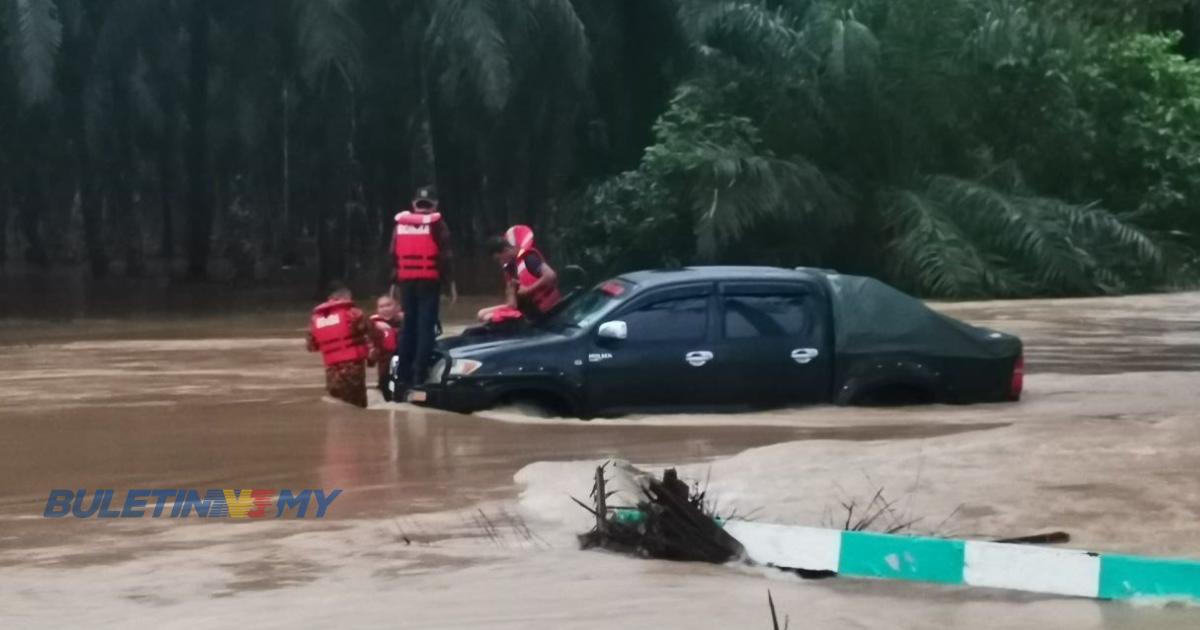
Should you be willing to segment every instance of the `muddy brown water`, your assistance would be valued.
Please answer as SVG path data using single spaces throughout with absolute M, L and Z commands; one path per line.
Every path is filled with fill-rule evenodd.
M 363 524 L 509 502 L 519 492 L 512 475 L 528 464 L 541 461 L 600 460 L 614 456 L 652 465 L 704 462 L 762 445 L 812 440 L 898 444 L 973 433 L 984 436 L 1020 421 L 1021 407 L 975 415 L 968 407 L 941 414 L 873 412 L 843 423 L 844 412 L 809 412 L 802 421 L 740 423 L 736 414 L 702 422 L 507 422 L 393 405 L 361 412 L 323 399 L 318 359 L 303 350 L 304 309 L 260 304 L 255 308 L 204 316 L 162 313 L 55 320 L 0 321 L 0 533 L 0 621 L 14 609 L 11 627 L 38 627 L 83 621 L 87 617 L 52 618 L 29 612 L 58 596 L 104 599 L 108 579 L 127 601 L 98 625 L 122 625 L 130 610 L 175 604 L 185 620 L 205 598 L 268 591 L 274 605 L 296 605 L 330 568 L 318 562 L 264 556 L 233 571 L 237 576 L 208 591 L 199 575 L 196 598 L 164 595 L 171 570 L 158 566 L 155 578 L 127 576 L 122 570 L 154 565 L 153 553 L 222 548 L 230 540 L 226 529 L 200 521 L 108 521 L 41 518 L 47 493 L 54 488 L 342 488 L 327 520 L 289 522 L 287 532 L 329 533 Z M 1126 373 L 1186 373 L 1200 370 L 1200 296 L 951 304 L 940 307 L 963 319 L 1019 334 L 1025 339 L 1029 377 L 1036 390 L 1038 375 L 1118 375 Z M 929 602 L 909 627 L 1020 627 L 999 623 L 983 626 L 973 611 L 999 606 L 1024 621 L 1054 628 L 1055 605 L 1028 605 L 1024 596 L 966 596 L 917 589 Z M 1138 613 L 1124 608 L 1063 612 L 1067 627 L 1200 627 L 1196 615 L 1172 609 Z M 607 558 L 579 560 L 576 552 L 557 580 L 587 580 L 593 566 L 650 586 L 676 571 Z M 910 587 L 884 587 L 879 596 L 859 585 L 820 586 L 825 598 L 853 608 L 880 596 L 902 609 Z M 503 574 L 506 561 L 441 558 L 468 579 L 478 566 Z M 267 547 L 280 535 L 277 529 L 238 523 L 243 542 Z M 715 569 L 704 568 L 686 598 L 723 591 Z M 420 627 L 499 627 L 495 617 L 469 617 L 465 623 L 441 623 L 433 616 Z M 829 611 L 849 627 L 879 627 L 880 616 Z M 1050 388 L 1040 393 L 1049 414 L 1058 396 L 1066 407 L 1075 393 Z M 459 323 L 487 300 L 466 300 L 446 317 Z M 1146 418 L 1145 410 L 1117 411 L 1112 421 Z M 737 582 L 728 593 L 760 592 L 764 586 Z M 452 607 L 436 593 L 441 577 L 430 577 L 431 600 Z M 563 550 L 528 560 L 535 569 Z M 1046 484 L 1084 494 L 1083 484 Z M 408 569 L 398 565 L 387 575 L 403 576 Z M 365 583 L 378 590 L 381 573 Z M 365 616 L 366 625 L 388 625 Z
M 0 414 L 0 442 L 8 454 L 0 463 L 0 519 L 40 514 L 51 488 L 339 488 L 344 491 L 329 516 L 334 519 L 453 509 L 512 494 L 512 474 L 533 461 L 606 458 L 614 453 L 635 461 L 703 460 L 777 442 L 804 439 L 866 440 L 919 438 L 990 428 L 995 424 L 959 425 L 924 424 L 811 427 L 738 427 L 586 426 L 575 420 L 550 425 L 516 424 L 416 408 L 363 411 L 324 399 L 316 357 L 305 352 L 298 337 L 254 337 L 254 327 L 220 328 L 242 336 L 222 339 L 188 339 L 178 329 L 162 328 L 162 339 L 67 341 L 62 330 L 45 331 L 53 341 L 0 346 L 0 380 L 6 404 Z M 25 520 L 0 540 L 0 551 L 63 543 L 75 533 L 73 520 Z

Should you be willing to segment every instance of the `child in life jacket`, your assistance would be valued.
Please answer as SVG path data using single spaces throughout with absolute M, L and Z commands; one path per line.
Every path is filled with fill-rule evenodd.
M 330 295 L 327 301 L 317 306 L 310 315 L 310 325 L 307 337 L 307 344 L 309 352 L 320 352 L 326 369 L 326 389 L 331 397 L 362 408 L 367 406 L 365 378 L 365 362 L 370 352 L 366 319 L 361 311 L 354 305 L 350 290 L 344 287 L 338 287 Z
M 524 318 L 536 320 L 548 313 L 561 299 L 557 284 L 557 274 L 534 246 L 532 230 L 526 226 L 519 225 L 509 228 L 503 237 L 491 242 L 491 254 L 504 272 L 506 287 L 504 304 L 482 309 L 478 314 L 479 320 L 486 324 L 502 324 L 508 321 Z
M 394 397 L 390 385 L 390 370 L 392 359 L 398 349 L 398 341 L 403 321 L 403 315 L 397 301 L 390 295 L 385 294 L 377 298 L 376 311 L 370 318 L 369 336 L 372 343 L 368 364 L 374 364 L 377 368 L 378 386 L 385 400 L 390 402 Z

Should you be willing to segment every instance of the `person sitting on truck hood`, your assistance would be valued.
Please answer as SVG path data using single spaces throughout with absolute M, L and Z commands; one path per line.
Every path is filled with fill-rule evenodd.
M 533 233 L 528 227 L 519 225 L 509 229 L 504 236 L 493 240 L 490 245 L 490 253 L 503 270 L 505 278 L 505 304 L 482 309 L 477 315 L 482 323 L 497 323 L 522 317 L 536 319 L 548 313 L 561 299 L 557 284 L 557 274 L 537 249 L 533 247 Z

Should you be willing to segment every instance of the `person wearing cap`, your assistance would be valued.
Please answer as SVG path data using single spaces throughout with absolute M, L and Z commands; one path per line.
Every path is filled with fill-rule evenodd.
M 440 212 L 436 191 L 431 185 L 417 189 L 411 209 L 398 213 L 395 218 L 396 226 L 392 243 L 392 253 L 396 271 L 395 284 L 405 322 L 399 338 L 395 396 L 401 400 L 405 389 L 415 383 L 422 382 L 428 370 L 439 325 L 439 303 L 442 285 L 448 285 L 452 301 L 457 301 L 457 289 L 452 274 L 453 259 L 449 229 Z

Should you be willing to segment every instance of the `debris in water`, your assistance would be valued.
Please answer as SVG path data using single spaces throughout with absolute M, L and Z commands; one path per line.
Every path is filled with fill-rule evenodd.
M 874 494 L 868 504 L 859 511 L 860 505 L 856 500 L 841 501 L 841 506 L 846 512 L 845 520 L 840 529 L 848 531 L 878 531 L 891 534 L 909 530 L 922 519 L 920 518 L 910 518 L 906 515 L 899 514 L 896 510 L 897 502 L 886 498 L 884 488 L 880 487 Z
M 958 575 L 960 583 L 1057 594 L 1098 596 L 1099 585 L 1069 583 L 1044 585 L 1010 581 L 1012 562 L 1031 562 L 1052 573 L 1056 571 L 1073 579 L 1067 568 L 1082 562 L 1100 567 L 1098 555 L 1068 550 L 1017 551 L 1022 547 L 1069 542 L 1067 532 L 1055 531 L 980 543 L 900 534 L 919 520 L 898 513 L 895 502 L 887 499 L 881 487 L 866 504 L 842 501 L 846 514 L 836 530 L 759 523 L 717 515 L 704 490 L 681 481 L 675 469 L 667 469 L 659 479 L 618 463 L 612 469 L 619 474 L 629 475 L 640 498 L 635 506 L 612 506 L 609 501 L 617 494 L 605 473 L 613 462 L 606 462 L 595 470 L 590 506 L 577 499 L 572 499 L 595 518 L 593 529 L 579 537 L 583 549 L 597 547 L 643 557 L 721 563 L 740 558 L 813 580 L 844 575 L 893 579 L 944 581 L 946 575 Z M 971 571 L 965 569 L 967 550 L 977 555 Z M 779 628 L 772 597 L 768 594 L 773 622 Z M 979 547 L 1007 543 L 1011 552 L 1001 547 Z M 998 554 L 1005 556 L 1001 562 L 992 557 Z
M 717 563 L 723 563 L 743 555 L 742 545 L 722 529 L 722 521 L 705 501 L 705 491 L 691 488 L 679 479 L 675 469 L 667 469 L 660 480 L 649 477 L 638 480 L 643 499 L 634 507 L 612 507 L 607 504 L 614 493 L 608 491 L 605 473 L 609 463 L 597 467 L 591 495 L 592 505 L 573 499 L 595 517 L 596 523 L 592 530 L 579 537 L 583 548 L 600 548 L 652 558 Z

